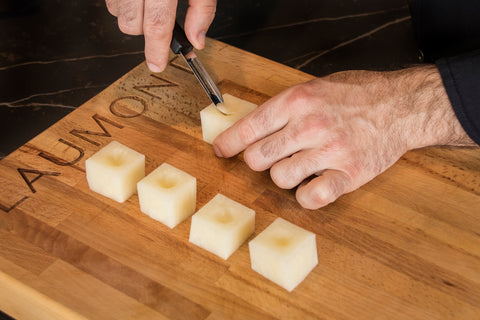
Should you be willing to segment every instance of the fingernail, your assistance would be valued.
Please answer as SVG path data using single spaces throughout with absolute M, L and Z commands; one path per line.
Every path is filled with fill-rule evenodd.
M 147 62 L 147 65 L 150 71 L 156 73 L 158 73 L 162 71 L 162 69 L 156 65 L 152 63 Z
M 219 148 L 215 145 L 213 145 L 213 148 L 216 156 L 219 157 L 223 158 L 224 157 Z

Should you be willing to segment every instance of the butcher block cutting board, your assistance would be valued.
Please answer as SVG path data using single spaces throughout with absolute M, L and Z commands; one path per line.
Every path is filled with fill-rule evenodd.
M 251 172 L 240 156 L 230 159 L 217 159 L 210 145 L 202 141 L 199 112 L 209 101 L 184 63 L 173 56 L 165 72 L 152 75 L 142 63 L 102 92 L 0 162 L 0 309 L 20 319 L 370 319 L 480 319 L 480 150 L 476 148 L 429 148 L 407 153 L 394 166 L 360 189 L 344 196 L 329 206 L 313 211 L 302 209 L 295 200 L 294 191 L 278 189 L 271 181 L 268 172 Z M 146 155 L 146 173 L 166 162 L 197 177 L 197 210 L 218 192 L 256 210 L 256 227 L 251 239 L 263 230 L 277 217 L 281 217 L 316 234 L 319 264 L 291 294 L 251 270 L 247 242 L 226 261 L 188 242 L 190 219 L 171 229 L 141 213 L 136 194 L 122 205 L 90 191 L 85 178 L 85 160 L 114 139 Z M 287 87 L 314 78 L 309 75 L 210 39 L 206 49 L 197 54 L 215 77 L 222 91 L 259 104 Z

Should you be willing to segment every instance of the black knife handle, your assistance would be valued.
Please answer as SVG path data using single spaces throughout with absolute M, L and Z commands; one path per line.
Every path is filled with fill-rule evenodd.
M 172 40 L 170 46 L 173 52 L 176 54 L 182 53 L 184 55 L 191 51 L 193 48 L 192 44 L 189 42 L 184 31 L 180 25 L 176 22 L 173 31 Z

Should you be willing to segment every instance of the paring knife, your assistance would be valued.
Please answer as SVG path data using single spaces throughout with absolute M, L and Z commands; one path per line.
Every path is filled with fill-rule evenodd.
M 193 51 L 193 46 L 188 40 L 184 31 L 176 21 L 175 24 L 170 47 L 175 54 L 181 54 L 207 94 L 210 99 L 220 112 L 224 114 L 228 114 L 223 105 L 224 100 L 219 90 L 210 76 L 202 64 Z

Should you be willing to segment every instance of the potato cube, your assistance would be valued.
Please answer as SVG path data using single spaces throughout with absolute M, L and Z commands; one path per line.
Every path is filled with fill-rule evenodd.
M 318 263 L 315 234 L 305 230 L 281 218 L 277 218 L 276 220 L 249 243 L 249 247 L 252 269 L 272 281 L 284 288 L 288 291 L 292 291 L 298 284 L 302 282 Z
M 196 178 L 185 172 L 166 163 L 165 162 L 143 179 L 137 184 L 140 207 L 141 211 L 156 220 L 166 225 L 171 228 L 173 228 L 195 212 L 196 204 Z
M 220 194 L 218 194 L 204 206 L 199 211 L 193 215 L 192 220 L 189 241 L 208 251 L 213 253 L 226 260 L 234 251 L 238 249 L 245 240 L 253 233 L 255 224 L 255 211 L 243 205 Z
M 90 189 L 109 198 L 121 203 L 128 199 L 132 195 L 136 192 L 137 182 L 145 176 L 145 156 L 123 145 L 116 141 L 112 141 L 89 158 L 85 163 L 87 181 Z
M 223 94 L 224 101 L 222 110 L 228 112 L 228 114 L 224 114 L 218 110 L 213 103 L 205 108 L 200 112 L 203 140 L 211 144 L 217 136 L 253 110 L 257 107 L 257 105 L 233 96 L 229 94 Z

